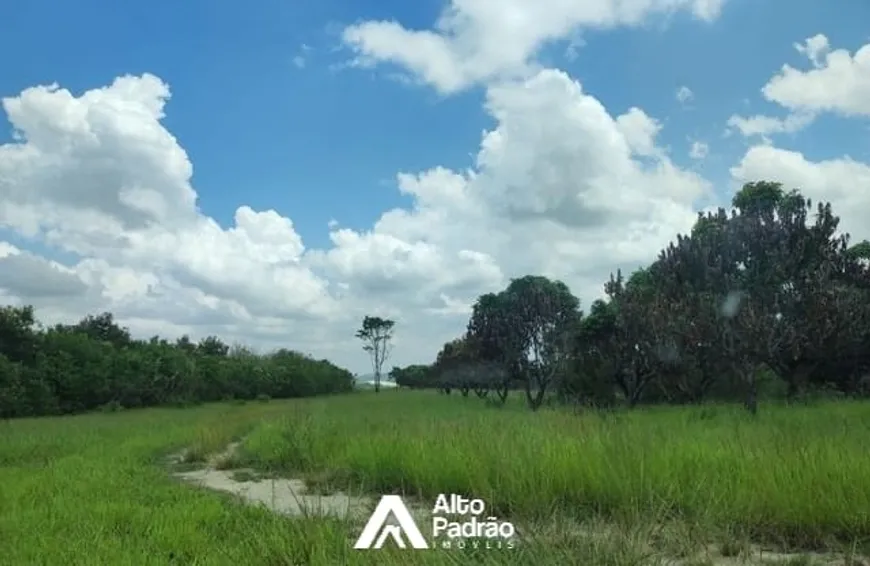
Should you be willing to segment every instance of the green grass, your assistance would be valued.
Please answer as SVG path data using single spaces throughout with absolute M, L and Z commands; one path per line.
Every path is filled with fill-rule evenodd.
M 865 548 L 870 532 L 870 405 L 858 403 L 821 404 L 813 407 L 764 406 L 757 420 L 732 407 L 662 408 L 598 416 L 544 410 L 534 415 L 518 405 L 486 409 L 480 401 L 427 393 L 387 391 L 318 399 L 134 411 L 0 423 L 0 565 L 142 564 L 272 565 L 411 564 L 653 564 L 658 556 L 692 557 L 693 563 L 710 563 L 695 555 L 709 543 L 716 543 L 717 554 L 741 554 L 751 541 L 778 542 L 805 549 Z M 511 551 L 413 552 L 390 549 L 361 553 L 350 548 L 361 527 L 330 519 L 288 519 L 176 481 L 167 473 L 167 455 L 187 447 L 187 461 L 200 463 L 240 438 L 244 442 L 233 463 L 287 475 L 301 475 L 323 486 L 358 489 L 374 493 L 401 491 L 426 498 L 445 491 L 481 496 L 499 516 L 518 523 L 539 536 Z

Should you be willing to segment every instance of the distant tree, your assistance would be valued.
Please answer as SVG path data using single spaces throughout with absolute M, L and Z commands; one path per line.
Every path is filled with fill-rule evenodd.
M 175 345 L 178 349 L 182 350 L 186 353 L 190 354 L 196 351 L 196 344 L 193 343 L 188 335 L 185 334 L 178 338 Z
M 196 351 L 207 356 L 224 357 L 228 355 L 229 351 L 229 346 L 215 336 L 208 336 L 199 342 L 196 347 Z
M 473 342 L 469 337 L 465 336 L 445 343 L 427 373 L 427 381 L 435 385 L 442 393 L 449 394 L 455 389 L 459 391 L 462 396 L 467 396 L 472 389 L 480 398 L 486 397 L 490 390 L 494 388 L 498 390 L 499 384 L 503 381 L 499 374 L 498 368 L 482 359 Z
M 398 386 L 412 388 L 424 388 L 430 386 L 429 382 L 430 366 L 423 364 L 417 364 L 404 367 L 393 367 L 387 377 Z
M 130 345 L 132 341 L 129 330 L 120 326 L 115 322 L 113 314 L 109 312 L 104 312 L 97 315 L 88 315 L 72 328 L 76 331 L 82 332 L 95 340 L 108 342 L 118 347 L 122 347 Z
M 368 352 L 371 359 L 374 376 L 375 392 L 379 392 L 383 366 L 391 352 L 391 343 L 395 321 L 375 316 L 365 316 L 361 327 L 356 333 L 356 337 L 364 342 L 363 349 Z

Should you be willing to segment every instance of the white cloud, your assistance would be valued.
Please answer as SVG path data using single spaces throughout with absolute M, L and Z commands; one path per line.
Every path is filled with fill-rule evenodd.
M 816 116 L 812 114 L 803 113 L 799 114 L 790 114 L 783 118 L 760 115 L 745 117 L 734 115 L 727 120 L 728 129 L 736 129 L 745 137 L 759 136 L 766 137 L 772 134 L 795 133 L 803 129 L 813 122 Z
M 304 248 L 290 221 L 273 211 L 257 212 L 243 206 L 236 211 L 234 227 L 226 230 L 198 212 L 195 192 L 190 183 L 193 167 L 175 138 L 160 123 L 169 93 L 168 86 L 151 74 L 140 77 L 121 77 L 108 87 L 91 90 L 78 97 L 55 86 L 26 89 L 19 97 L 3 99 L 3 105 L 22 142 L 0 146 L 0 225 L 27 235 L 41 237 L 49 244 L 89 259 L 89 267 L 103 266 L 103 272 L 122 265 L 128 272 L 127 278 L 101 281 L 109 286 L 104 294 L 145 300 L 149 289 L 135 285 L 135 279 L 153 279 L 156 285 L 184 284 L 201 286 L 211 297 L 229 302 L 247 313 L 275 313 L 317 316 L 335 311 L 336 305 L 326 291 L 326 283 L 298 263 Z M 273 291 L 292 287 L 293 293 Z M 130 294 L 117 290 L 119 286 L 130 290 Z
M 656 155 L 660 150 L 656 146 L 656 138 L 662 127 L 658 121 L 650 117 L 637 107 L 631 107 L 628 112 L 616 118 L 616 126 L 625 138 L 631 148 L 637 155 L 646 156 Z
M 694 95 L 693 91 L 686 86 L 682 86 L 677 89 L 675 96 L 678 101 L 682 104 L 686 103 L 694 99 Z
M 692 142 L 689 153 L 689 157 L 695 160 L 703 160 L 708 156 L 709 152 L 709 147 L 707 143 L 698 140 Z
M 87 289 L 85 282 L 73 271 L 57 263 L 37 256 L 4 242 L 0 242 L 0 292 L 9 295 L 25 295 L 45 299 L 72 299 L 79 298 Z
M 802 71 L 787 65 L 764 86 L 763 93 L 766 98 L 796 112 L 834 112 L 848 117 L 855 116 L 870 117 L 870 42 L 860 48 L 853 55 L 844 49 L 832 50 L 826 36 L 819 34 L 794 47 L 811 61 L 813 69 Z
M 865 45 L 856 51 L 854 56 L 844 49 L 832 50 L 827 37 L 821 33 L 795 45 L 796 50 L 809 60 L 813 68 L 805 71 L 799 70 L 787 64 L 765 84 L 761 91 L 765 99 L 788 110 L 789 114 L 783 118 L 758 115 L 747 118 L 735 115 L 728 120 L 728 126 L 738 130 L 745 136 L 764 136 L 781 133 L 795 133 L 810 125 L 819 113 L 830 112 L 849 117 L 870 116 L 870 44 Z
M 414 198 L 412 208 L 386 211 L 369 231 L 355 231 L 332 224 L 328 249 L 307 249 L 290 220 L 275 211 L 239 207 L 229 228 L 199 212 L 189 156 L 161 123 L 170 88 L 155 76 L 121 77 L 110 85 L 77 95 L 59 88 L 36 87 L 4 101 L 5 108 L 19 139 L 0 148 L 0 225 L 79 256 L 66 267 L 31 255 L 16 258 L 17 280 L 0 279 L 0 291 L 36 304 L 46 321 L 64 320 L 101 310 L 113 311 L 136 332 L 203 335 L 211 333 L 264 346 L 291 346 L 363 371 L 366 361 L 352 334 L 363 314 L 376 312 L 399 319 L 395 363 L 423 362 L 463 329 L 469 305 L 479 293 L 503 287 L 509 277 L 538 272 L 564 279 L 587 303 L 598 295 L 609 271 L 646 262 L 678 231 L 686 230 L 694 220 L 693 202 L 711 189 L 703 179 L 674 165 L 655 141 L 662 125 L 637 107 L 616 118 L 565 73 L 544 69 L 522 81 L 501 81 L 487 87 L 486 109 L 497 125 L 483 135 L 473 171 L 454 171 L 441 167 L 396 176 L 399 190 Z M 29 291 L 23 276 L 31 271 L 48 282 L 47 273 L 58 279 L 40 292 Z M 24 255 L 7 244 L 5 256 Z M 79 299 L 71 300 L 63 293 L 75 291 Z
M 640 25 L 650 16 L 688 9 L 699 19 L 707 21 L 715 19 L 720 13 L 724 0 L 634 0 L 630 2 L 615 0 L 541 0 L 534 2 L 523 0 L 450 0 L 432 30 L 413 30 L 405 28 L 398 21 L 367 21 L 347 27 L 343 33 L 343 41 L 356 52 L 356 64 L 367 66 L 380 62 L 393 63 L 405 68 L 421 81 L 431 85 L 444 94 L 455 92 L 475 84 L 506 76 L 527 76 L 534 71 L 533 58 L 539 49 L 549 42 L 571 38 L 581 29 Z
M 800 53 L 806 56 L 816 68 L 821 68 L 824 64 L 822 58 L 826 53 L 830 51 L 830 46 L 828 38 L 821 33 L 807 39 L 801 44 L 794 44 L 794 48 Z M 784 65 L 784 69 L 789 67 Z

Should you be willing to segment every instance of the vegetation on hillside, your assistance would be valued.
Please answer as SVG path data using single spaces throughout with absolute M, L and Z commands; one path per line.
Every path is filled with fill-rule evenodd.
M 146 340 L 133 340 L 128 330 L 116 324 L 110 312 L 87 317 L 76 324 L 44 328 L 37 324 L 32 307 L 0 306 L 0 417 L 5 418 L 73 413 L 101 408 L 109 410 L 170 404 L 186 404 L 232 399 L 301 397 L 350 391 L 353 386 L 353 374 L 325 360 L 318 360 L 287 350 L 261 355 L 241 347 L 230 347 L 214 336 L 193 344 L 186 336 L 172 342 L 156 337 Z
M 535 275 L 513 280 L 504 291 L 482 295 L 475 304 L 465 335 L 445 345 L 432 365 L 393 369 L 391 375 L 402 386 L 490 395 L 504 402 L 510 388 L 523 387 L 530 407 L 538 409 L 551 391 L 562 402 L 600 406 L 699 402 L 707 399 L 740 400 L 755 414 L 760 394 L 793 398 L 807 392 L 825 390 L 852 397 L 870 394 L 870 242 L 849 246 L 849 235 L 839 231 L 839 221 L 828 202 L 815 206 L 797 190 L 787 192 L 777 183 L 759 182 L 745 185 L 733 199 L 733 208 L 700 215 L 692 230 L 665 248 L 654 262 L 625 278 L 618 270 L 605 285 L 607 300 L 596 300 L 585 314 L 565 284 Z

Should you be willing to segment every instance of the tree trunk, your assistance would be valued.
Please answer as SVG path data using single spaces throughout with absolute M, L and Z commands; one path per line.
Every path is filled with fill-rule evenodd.
M 532 391 L 533 379 L 527 379 L 525 388 L 528 405 L 532 411 L 536 411 L 539 409 L 543 402 L 546 391 L 546 387 L 539 384 L 538 389 L 534 392 Z
M 504 404 L 508 395 L 509 389 L 509 384 L 506 382 L 495 388 L 496 393 L 501 403 Z
M 758 396 L 756 374 L 755 370 L 751 369 L 745 377 L 748 386 L 747 391 L 747 395 L 745 405 L 750 414 L 754 416 L 757 415 L 758 407 Z

